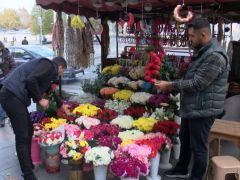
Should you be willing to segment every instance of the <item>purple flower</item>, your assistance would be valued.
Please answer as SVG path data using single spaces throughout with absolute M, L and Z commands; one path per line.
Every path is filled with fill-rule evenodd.
M 161 104 L 162 103 L 168 103 L 170 98 L 169 97 L 168 95 L 162 94 L 158 94 L 151 96 L 148 101 L 149 104 L 155 106 L 155 107 L 159 107 Z
M 104 99 L 99 99 L 94 101 L 90 104 L 92 104 L 102 109 L 104 109 L 105 101 Z
M 30 113 L 31 122 L 32 120 L 33 124 L 36 123 L 40 123 L 43 118 L 47 116 L 46 115 L 45 112 L 35 111 L 31 112 Z

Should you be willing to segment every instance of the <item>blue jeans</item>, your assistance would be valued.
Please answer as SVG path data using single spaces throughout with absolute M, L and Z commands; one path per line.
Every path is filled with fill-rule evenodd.
M 0 125 L 2 124 L 6 124 L 5 123 L 6 114 L 1 105 L 0 103 Z

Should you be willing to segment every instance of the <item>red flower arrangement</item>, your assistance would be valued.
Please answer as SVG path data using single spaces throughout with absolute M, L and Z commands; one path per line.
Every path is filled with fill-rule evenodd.
M 98 110 L 96 117 L 98 119 L 105 122 L 108 122 L 114 119 L 118 116 L 118 113 L 116 111 L 109 109 L 104 109 L 102 110 Z
M 93 132 L 96 139 L 97 139 L 104 136 L 118 136 L 119 132 L 119 127 L 115 125 L 103 123 L 95 126 L 91 126 L 90 131 L 92 131 Z
M 159 52 L 158 55 L 152 51 L 150 51 L 149 54 L 151 58 L 147 65 L 146 66 L 144 77 L 144 80 L 149 81 L 149 82 L 154 84 L 155 82 L 156 84 L 157 79 L 156 79 L 159 73 L 161 65 L 161 62 L 164 56 L 164 52 L 162 51 Z
M 68 124 L 73 124 L 75 119 L 77 118 L 77 116 L 73 114 L 69 115 L 68 115 L 60 108 L 59 107 L 56 111 L 56 113 L 57 117 L 62 118 L 67 120 Z
M 157 153 L 162 147 L 162 146 L 165 142 L 166 136 L 164 135 L 156 135 L 155 137 L 154 133 L 151 138 L 149 135 L 149 138 L 141 139 L 140 140 L 136 140 L 135 143 L 139 145 L 146 145 L 150 147 L 151 149 L 151 154 L 149 155 L 151 159 L 152 158 L 156 157 Z
M 165 121 L 160 121 L 154 124 L 153 129 L 156 132 L 160 132 L 165 134 L 170 137 L 175 135 L 177 131 L 177 129 L 181 126 L 174 121 L 170 121 L 164 120 Z
M 46 125 L 44 124 L 51 123 L 52 122 L 50 118 L 46 117 L 42 119 L 41 123 L 44 127 Z
M 137 118 L 142 117 L 145 112 L 147 112 L 146 108 L 143 106 L 132 106 L 128 107 L 128 108 L 124 110 L 124 114 L 127 115 L 134 117 L 132 118 Z

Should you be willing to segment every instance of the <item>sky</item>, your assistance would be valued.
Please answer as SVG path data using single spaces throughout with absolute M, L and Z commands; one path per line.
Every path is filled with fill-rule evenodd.
M 36 1 L 34 0 L 0 0 L 0 11 L 4 9 L 5 8 L 9 8 L 16 9 L 23 8 L 27 9 L 30 14 L 32 9 L 32 8 L 36 3 Z

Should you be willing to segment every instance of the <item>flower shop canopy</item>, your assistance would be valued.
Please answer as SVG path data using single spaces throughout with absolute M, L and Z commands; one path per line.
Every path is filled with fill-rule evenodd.
M 215 15 L 228 19 L 232 22 L 240 22 L 240 5 L 239 0 L 36 0 L 37 5 L 39 5 L 45 9 L 52 9 L 56 11 L 60 11 L 64 12 L 68 14 L 78 14 L 90 17 L 92 16 L 96 16 L 96 10 L 102 15 L 106 15 L 110 18 L 115 19 L 119 18 L 119 13 L 120 13 L 126 10 L 126 1 L 127 3 L 127 10 L 131 12 L 141 14 L 143 8 L 145 11 L 145 15 L 150 14 L 148 15 L 163 14 L 167 14 L 172 13 L 174 7 L 178 4 L 183 4 L 187 7 L 190 7 L 194 12 L 198 12 L 211 17 Z

